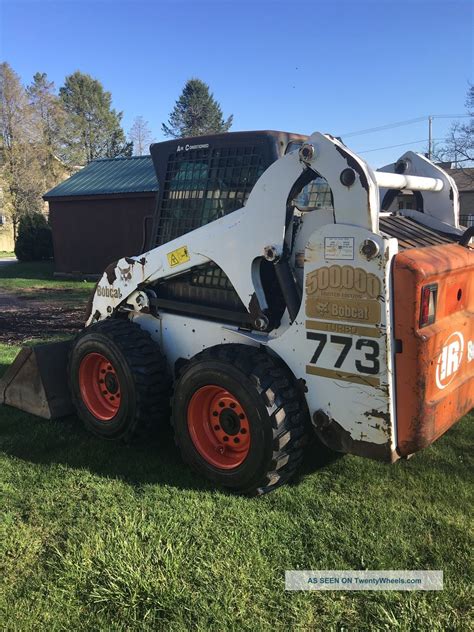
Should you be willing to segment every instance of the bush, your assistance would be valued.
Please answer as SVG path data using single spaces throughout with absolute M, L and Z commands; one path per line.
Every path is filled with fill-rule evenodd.
M 53 250 L 51 229 L 44 215 L 37 212 L 22 215 L 19 223 L 18 232 L 15 247 L 15 255 L 21 261 L 35 261 L 53 259 Z

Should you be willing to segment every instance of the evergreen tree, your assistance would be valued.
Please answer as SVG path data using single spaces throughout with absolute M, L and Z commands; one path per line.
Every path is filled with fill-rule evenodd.
M 111 107 L 112 98 L 110 92 L 105 91 L 101 83 L 89 75 L 77 71 L 66 78 L 64 86 L 60 88 L 59 94 L 67 115 L 66 130 L 64 141 L 69 161 L 80 165 L 97 158 L 124 156 L 130 156 L 132 151 L 132 143 L 127 143 L 121 124 L 122 114 Z
M 20 261 L 33 261 L 53 259 L 52 231 L 44 215 L 38 212 L 22 214 L 19 224 L 18 233 L 15 245 L 15 254 Z
M 54 82 L 49 82 L 46 73 L 38 73 L 34 75 L 32 83 L 28 86 L 26 91 L 28 98 L 34 126 L 33 139 L 36 149 L 37 156 L 40 161 L 44 179 L 44 191 L 53 186 L 66 174 L 65 166 L 59 157 L 62 152 L 61 139 L 63 127 L 65 123 L 65 113 L 60 100 L 54 90 Z
M 197 136 L 212 133 L 227 132 L 232 125 L 233 115 L 224 120 L 220 105 L 214 98 L 207 84 L 196 78 L 188 80 L 170 115 L 168 122 L 162 124 L 162 130 L 165 135 L 177 138 L 189 136 Z

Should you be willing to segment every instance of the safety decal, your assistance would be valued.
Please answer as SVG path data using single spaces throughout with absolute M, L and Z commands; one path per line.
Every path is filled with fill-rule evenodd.
M 167 254 L 168 263 L 172 267 L 182 264 L 190 260 L 190 257 L 188 251 L 187 246 L 183 246 Z

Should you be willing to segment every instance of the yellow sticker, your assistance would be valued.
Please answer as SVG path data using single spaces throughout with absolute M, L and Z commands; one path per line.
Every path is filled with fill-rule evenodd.
M 183 246 L 167 254 L 168 262 L 171 267 L 173 267 L 184 263 L 190 260 L 188 251 L 187 246 Z

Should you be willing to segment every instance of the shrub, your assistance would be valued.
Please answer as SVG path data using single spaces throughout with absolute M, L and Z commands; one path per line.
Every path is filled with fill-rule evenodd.
M 43 214 L 36 212 L 23 215 L 20 219 L 17 238 L 15 246 L 15 255 L 21 261 L 32 261 L 45 260 L 53 258 L 53 250 L 51 229 L 46 219 Z

